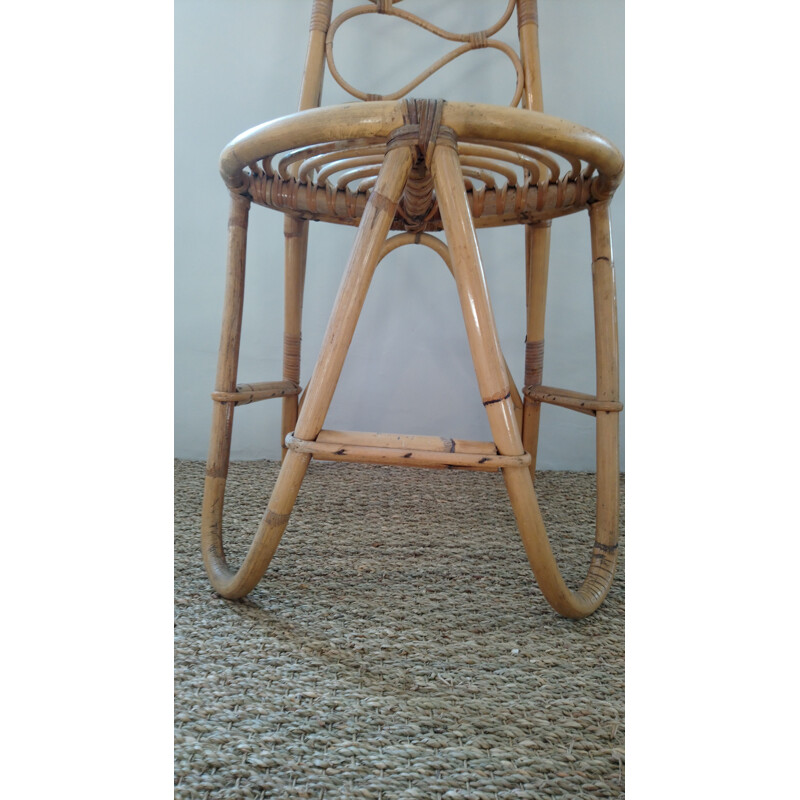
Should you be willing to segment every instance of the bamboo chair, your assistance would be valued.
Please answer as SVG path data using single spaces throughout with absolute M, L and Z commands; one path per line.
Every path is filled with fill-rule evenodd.
M 333 0 L 313 0 L 300 112 L 250 129 L 233 140 L 221 154 L 221 173 L 231 197 L 224 311 L 202 519 L 202 554 L 213 588 L 226 598 L 239 598 L 251 591 L 265 573 L 284 531 L 311 458 L 391 465 L 501 471 L 532 571 L 545 597 L 558 613 L 576 619 L 592 613 L 607 595 L 616 564 L 619 508 L 618 472 L 618 351 L 615 290 L 608 206 L 623 174 L 623 157 L 612 144 L 586 128 L 542 113 L 536 0 L 509 0 L 502 17 L 489 30 L 455 35 L 397 7 L 400 0 L 374 0 L 332 18 Z M 470 349 L 494 441 L 481 443 L 432 437 L 325 430 L 323 424 L 377 263 L 395 248 L 414 243 L 430 247 L 442 257 L 455 278 Z M 554 404 L 596 417 L 597 481 L 596 537 L 587 576 L 576 592 L 566 586 L 554 558 L 539 509 L 533 483 L 541 403 Z M 545 304 L 551 219 L 585 210 L 589 212 L 598 386 L 594 396 L 542 385 Z M 285 213 L 285 322 L 282 381 L 237 385 L 237 369 L 242 317 L 248 214 L 253 203 Z M 235 407 L 270 398 L 282 398 L 283 462 L 270 500 L 245 560 L 237 570 L 227 564 L 223 549 L 222 513 Z M 332 45 L 338 28 L 356 16 L 373 13 L 395 16 L 456 43 L 456 48 L 399 91 L 384 97 L 367 94 L 345 82 L 336 68 Z M 523 225 L 526 247 L 527 320 L 524 387 L 518 392 L 501 352 L 474 229 L 511 224 Z M 309 219 L 358 227 L 312 379 L 300 394 L 301 316 Z M 424 79 L 458 55 L 481 46 L 505 51 L 517 71 L 517 84 L 510 107 L 405 97 Z M 325 64 L 335 80 L 361 102 L 319 108 Z M 493 37 L 516 13 L 520 55 Z M 430 233 L 443 230 L 447 243 Z

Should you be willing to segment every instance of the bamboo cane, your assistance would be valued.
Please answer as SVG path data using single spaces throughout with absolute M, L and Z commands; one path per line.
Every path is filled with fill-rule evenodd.
M 229 598 L 241 597 L 253 588 L 266 570 L 284 531 L 311 458 L 442 468 L 501 469 L 530 565 L 545 596 L 558 612 L 573 618 L 592 613 L 607 593 L 615 567 L 618 534 L 619 378 L 616 306 L 608 205 L 623 172 L 623 157 L 610 143 L 586 128 L 543 114 L 536 0 L 510 0 L 502 17 L 486 30 L 461 35 L 445 31 L 386 0 L 348 10 L 332 21 L 332 0 L 314 0 L 300 103 L 301 112 L 246 131 L 224 149 L 219 166 L 231 193 L 225 301 L 202 518 L 202 554 L 214 589 Z M 494 442 L 470 442 L 434 437 L 321 430 L 377 263 L 392 249 L 412 242 L 437 250 L 454 276 L 480 391 Z M 437 101 L 388 102 L 354 89 L 336 71 L 332 50 L 334 33 L 345 21 L 367 12 L 399 17 L 460 45 L 390 97 L 399 96 L 463 52 L 492 46 L 508 54 L 518 75 L 512 106 L 521 101 L 524 109 Z M 597 520 L 595 544 L 587 577 L 576 592 L 565 586 L 549 544 L 533 486 L 541 402 L 552 403 L 597 417 Z M 590 217 L 597 373 L 595 396 L 541 385 L 550 219 L 588 207 Z M 237 571 L 226 564 L 222 535 L 222 512 L 229 459 L 234 407 L 272 397 L 283 397 L 282 430 L 288 448 L 270 500 L 246 558 Z M 285 211 L 284 380 L 236 385 L 242 316 L 248 215 L 251 202 Z M 524 223 L 526 231 L 526 372 L 522 399 L 501 352 L 475 231 L 477 227 Z M 359 226 L 311 380 L 300 396 L 300 344 L 309 218 Z M 319 110 L 325 62 L 336 80 L 350 92 L 373 102 Z M 508 20 L 516 4 L 521 58 L 492 37 Z M 425 232 L 444 229 L 449 246 Z M 411 231 L 386 241 L 390 228 Z
M 526 301 L 527 319 L 525 373 L 524 383 L 526 388 L 539 386 L 542 382 L 544 349 L 545 318 L 547 283 L 548 278 L 551 222 L 547 221 L 536 225 L 526 225 L 525 231 L 526 273 Z M 525 450 L 531 454 L 530 474 L 534 480 L 538 447 L 541 403 L 534 397 L 526 393 L 524 402 L 523 413 L 522 433 Z
M 302 312 L 308 238 L 308 222 L 286 215 L 284 225 L 285 247 L 283 379 L 299 386 L 302 331 Z M 282 457 L 285 456 L 285 436 L 295 428 L 298 412 L 298 400 L 297 393 L 286 395 L 282 402 L 282 412 L 281 433 Z
M 456 189 L 462 185 L 456 150 L 439 145 L 433 155 L 433 173 L 454 266 L 470 348 L 494 440 L 501 454 L 518 454 L 523 450 L 509 395 L 505 393 L 500 357 L 498 341 L 475 233 L 464 194 Z M 614 575 L 609 565 L 616 556 L 616 540 L 599 526 L 592 561 L 586 578 L 578 591 L 573 592 L 564 583 L 551 549 L 537 501 L 529 469 L 523 465 L 503 468 L 504 478 L 521 537 L 535 578 L 547 600 L 559 613 L 567 617 L 580 618 L 592 613 L 602 601 Z M 595 258 L 610 260 L 600 252 L 603 234 L 600 228 L 597 234 L 598 252 Z M 607 295 L 607 279 L 598 280 L 598 294 Z M 607 333 L 603 338 L 604 353 L 610 351 Z M 603 308 L 603 323 L 607 322 L 607 303 Z
M 386 163 L 363 216 L 323 342 L 318 363 L 309 385 L 309 391 L 299 415 L 296 431 L 298 439 L 314 439 L 320 430 L 332 398 L 369 284 L 411 164 L 409 148 L 396 148 L 387 154 Z M 232 599 L 244 596 L 255 587 L 268 567 L 285 529 L 311 457 L 310 453 L 288 450 L 268 505 L 246 557 L 239 570 L 233 570 L 226 562 L 222 545 L 222 507 L 224 495 L 224 483 L 207 484 L 204 500 L 203 555 L 212 586 L 223 596 Z M 236 253 L 244 260 L 243 248 Z
M 619 402 L 619 366 L 616 292 L 610 226 L 609 202 L 601 202 L 590 207 L 590 218 L 596 353 L 596 393 L 598 401 L 614 403 Z M 605 595 L 616 565 L 619 517 L 619 406 L 615 411 L 596 410 L 597 495 L 596 500 L 596 543 L 593 558 L 597 563 L 596 573 L 599 580 L 609 577 L 599 586 Z
M 511 466 L 527 466 L 530 458 L 528 454 L 513 456 L 500 456 L 492 443 L 475 443 L 476 450 L 465 449 L 470 444 L 434 437 L 382 434 L 366 434 L 362 432 L 331 432 L 323 438 L 322 431 L 315 441 L 302 440 L 290 434 L 287 438 L 287 448 L 294 452 L 307 453 L 318 459 L 385 465 L 434 468 L 456 468 L 483 471 L 492 471 Z
M 321 429 L 336 387 L 360 312 L 401 194 L 412 163 L 412 157 L 407 147 L 390 149 L 363 215 L 321 347 L 320 354 L 299 414 L 295 434 L 299 439 L 314 440 Z

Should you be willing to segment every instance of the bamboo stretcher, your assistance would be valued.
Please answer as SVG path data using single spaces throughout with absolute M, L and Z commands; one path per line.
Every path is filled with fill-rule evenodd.
M 244 597 L 261 580 L 281 539 L 311 459 L 502 472 L 531 569 L 544 595 L 558 613 L 577 619 L 594 612 L 609 590 L 616 562 L 619 512 L 619 391 L 616 301 L 608 206 L 623 175 L 623 157 L 611 143 L 586 128 L 542 113 L 536 0 L 510 0 L 497 23 L 484 31 L 454 35 L 384 0 L 361 5 L 332 18 L 332 0 L 314 0 L 299 113 L 255 127 L 234 139 L 221 154 L 220 169 L 231 198 L 225 301 L 203 509 L 202 544 L 204 561 L 213 587 L 226 598 Z M 455 280 L 478 384 L 492 434 L 492 442 L 467 442 L 439 437 L 326 430 L 324 423 L 372 277 L 380 261 L 397 247 L 420 244 L 439 254 Z M 596 417 L 597 504 L 595 541 L 587 576 L 577 591 L 566 587 L 551 550 L 534 488 L 541 403 L 554 404 Z M 552 219 L 587 210 L 590 223 L 597 372 L 595 395 L 543 385 L 545 305 Z M 249 214 L 253 203 L 285 213 L 285 321 L 282 380 L 237 385 Z M 281 397 L 283 464 L 248 555 L 237 569 L 228 565 L 223 548 L 222 515 L 235 407 Z M 455 49 L 407 85 L 382 98 L 346 84 L 335 66 L 334 35 L 345 22 L 373 13 L 390 15 L 457 43 Z M 519 224 L 525 231 L 527 316 L 524 387 L 517 389 L 500 347 L 476 235 L 477 228 Z M 301 323 L 309 220 L 351 225 L 358 228 L 313 374 L 304 390 L 300 385 Z M 431 74 L 468 50 L 492 46 L 508 55 L 518 75 L 509 107 L 405 97 Z M 328 108 L 319 107 L 325 65 L 335 80 L 360 101 Z M 516 13 L 521 55 L 492 38 Z M 446 242 L 431 233 L 443 230 Z

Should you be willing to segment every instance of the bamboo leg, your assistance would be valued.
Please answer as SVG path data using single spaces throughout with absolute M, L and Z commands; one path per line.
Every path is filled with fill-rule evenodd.
M 244 563 L 238 571 L 233 571 L 225 561 L 222 526 L 224 498 L 229 461 L 234 404 L 215 402 L 212 421 L 212 430 L 203 501 L 201 543 L 204 562 L 212 585 L 221 595 L 231 598 L 241 597 L 253 588 L 263 574 L 278 544 L 304 475 L 309 459 L 300 455 L 291 466 L 282 469 L 267 510 Z M 225 299 L 216 384 L 216 391 L 231 392 L 235 389 L 241 333 L 244 287 L 249 199 L 234 195 L 230 218 Z
M 308 237 L 308 221 L 286 216 L 284 226 L 285 248 L 284 352 L 283 357 L 283 379 L 300 383 L 301 332 L 303 297 Z M 285 437 L 295 429 L 298 412 L 298 395 L 283 397 L 282 404 L 282 432 L 281 436 L 282 458 L 286 456 Z
M 219 392 L 235 392 L 241 334 L 246 247 L 250 200 L 238 195 L 231 195 L 231 204 L 228 223 L 228 251 L 226 269 L 226 284 L 223 311 L 223 320 L 218 359 L 215 390 Z M 207 466 L 207 476 L 225 482 L 228 470 L 234 403 L 215 403 L 212 414 L 212 431 Z
M 243 586 L 255 585 L 261 574 L 252 580 L 253 566 L 252 561 L 237 574 L 231 571 L 225 561 L 222 536 L 222 519 L 225 489 L 228 470 L 234 409 L 234 404 L 229 402 L 215 402 L 212 417 L 212 429 L 205 483 L 202 517 L 202 548 L 204 561 L 212 584 L 221 594 L 231 597 L 240 596 L 250 590 L 240 591 Z M 224 310 L 216 382 L 216 392 L 231 392 L 235 391 L 241 335 L 245 275 L 247 232 L 250 201 L 238 195 L 232 195 L 231 208 L 228 226 L 228 248 Z
M 304 396 L 294 435 L 301 440 L 315 440 L 321 429 L 329 408 L 360 313 L 401 195 L 412 163 L 411 151 L 405 147 L 398 147 L 389 150 L 363 215 L 322 344 L 318 360 Z
M 295 434 L 300 439 L 314 439 L 322 427 L 382 245 L 388 231 L 411 164 L 411 156 L 407 148 L 397 148 L 389 151 L 363 216 L 324 339 L 319 359 L 297 422 Z M 222 511 L 227 470 L 226 454 L 224 475 L 218 468 L 207 473 L 203 510 L 202 549 L 206 567 L 212 586 L 222 595 L 231 599 L 242 597 L 254 588 L 268 567 L 284 531 L 311 458 L 311 454 L 289 451 L 286 455 L 266 510 L 246 557 L 238 571 L 233 570 L 226 564 L 222 542 Z M 223 344 L 220 354 L 220 373 L 234 385 L 241 323 L 241 312 L 246 235 L 234 233 L 230 235 L 225 320 L 223 324 Z M 215 412 L 221 421 L 214 429 L 216 437 L 220 427 L 227 432 L 227 454 L 230 444 L 230 430 L 233 408 Z M 224 387 L 218 383 L 217 391 L 231 391 L 227 382 Z M 212 451 L 216 453 L 216 439 L 212 438 Z M 236 330 L 236 336 L 227 335 L 228 330 Z
M 486 409 L 495 444 L 502 455 L 521 455 L 523 451 L 513 403 L 508 373 L 500 347 L 474 228 L 463 186 L 463 178 L 457 151 L 441 141 L 433 153 L 432 171 L 445 232 L 451 252 L 452 264 L 481 396 Z
M 550 220 L 543 223 L 526 226 L 526 295 L 527 321 L 525 359 L 525 386 L 542 385 L 542 379 L 547 281 L 548 277 L 550 238 Z M 530 473 L 534 481 L 538 444 L 541 403 L 526 396 L 524 400 L 522 428 L 522 438 L 525 449 L 531 456 Z
M 517 455 L 523 452 L 521 437 L 516 422 L 474 229 L 463 187 L 463 180 L 457 154 L 453 148 L 439 144 L 434 152 L 432 170 L 445 231 L 453 256 L 453 264 L 471 351 L 481 393 L 496 446 L 502 455 Z M 611 574 L 607 567 L 607 556 L 616 551 L 616 543 L 599 535 L 595 545 L 595 555 L 602 551 L 602 558 L 593 558 L 586 580 L 577 592 L 572 592 L 565 584 L 556 564 L 545 530 L 528 466 L 503 468 L 503 475 L 529 562 L 542 592 L 555 610 L 567 617 L 580 618 L 592 613 L 600 604 L 610 585 Z
M 610 229 L 610 218 L 608 201 L 590 206 L 593 293 L 596 349 L 596 397 L 604 401 L 619 401 L 619 364 L 616 290 Z M 616 565 L 619 518 L 619 413 L 597 410 L 596 415 L 597 502 L 596 512 L 597 524 L 595 552 L 593 556 L 597 561 L 597 572 L 612 576 Z

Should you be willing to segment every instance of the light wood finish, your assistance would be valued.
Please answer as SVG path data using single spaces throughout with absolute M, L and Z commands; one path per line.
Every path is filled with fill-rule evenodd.
M 311 14 L 309 38 L 300 99 L 299 111 L 320 106 L 324 74 L 325 62 L 325 45 L 327 32 L 330 26 L 333 4 L 333 0 L 313 0 Z
M 619 367 L 616 289 L 610 227 L 610 211 L 608 201 L 592 205 L 590 212 L 593 293 L 596 352 L 596 394 L 598 401 L 614 403 L 619 402 Z M 615 411 L 596 410 L 597 491 L 596 526 L 596 541 L 593 563 L 596 568 L 598 587 L 604 586 L 606 592 L 616 564 L 619 517 L 619 414 Z
M 284 380 L 282 381 L 253 383 L 247 384 L 237 384 L 234 392 L 222 392 L 216 391 L 212 393 L 212 399 L 217 402 L 224 403 L 231 403 L 235 405 L 244 405 L 267 399 L 292 397 L 300 394 L 300 387 L 295 381 Z
M 511 0 L 496 24 L 485 30 L 460 35 L 440 29 L 389 0 L 376 0 L 333 17 L 332 0 L 314 0 L 299 113 L 246 130 L 223 150 L 219 169 L 231 193 L 226 290 L 203 511 L 201 550 L 213 588 L 230 599 L 248 594 L 267 569 L 287 524 L 311 458 L 418 467 L 502 471 L 529 564 L 546 599 L 561 614 L 579 619 L 597 609 L 610 587 L 616 560 L 619 507 L 618 473 L 619 376 L 615 287 L 610 234 L 609 203 L 623 176 L 623 157 L 612 144 L 583 126 L 543 114 L 536 0 Z M 419 243 L 437 252 L 454 277 L 480 394 L 494 441 L 468 442 L 443 437 L 322 430 L 377 263 L 397 247 Z M 596 416 L 597 514 L 595 541 L 586 579 L 575 592 L 565 585 L 549 544 L 533 484 L 541 402 Z M 598 387 L 593 395 L 542 385 L 551 220 L 582 210 L 589 211 Z M 285 212 L 285 276 L 283 380 L 236 385 L 242 317 L 247 229 L 251 203 Z M 281 396 L 284 460 L 268 505 L 244 562 L 236 569 L 227 564 L 223 548 L 222 514 L 235 406 Z M 371 12 L 387 15 L 456 43 L 456 48 L 399 90 L 382 99 L 349 85 L 335 69 L 334 36 L 341 25 Z M 513 224 L 525 226 L 526 365 L 523 391 L 518 391 L 501 350 L 476 234 L 477 228 Z M 510 107 L 398 98 L 460 54 L 483 47 L 510 50 L 492 38 L 517 8 L 520 55 L 508 53 L 518 75 Z M 300 392 L 300 344 L 309 219 L 358 227 L 312 377 Z M 325 64 L 337 82 L 366 102 L 319 109 Z M 444 230 L 446 242 L 430 234 Z
M 501 350 L 470 213 L 464 193 L 452 190 L 463 182 L 457 150 L 439 143 L 434 152 L 432 171 L 452 259 L 453 271 L 457 286 L 481 398 L 486 409 L 495 444 L 502 455 L 519 455 L 523 454 L 511 392 L 508 373 Z
M 546 297 L 548 277 L 551 221 L 525 226 L 526 286 L 526 309 L 527 321 L 525 345 L 525 373 L 524 382 L 526 387 L 536 387 L 542 383 L 544 348 Z M 535 480 L 536 456 L 538 446 L 541 400 L 526 391 L 523 409 L 522 433 L 524 447 L 532 456 L 530 468 L 531 477 Z
M 492 443 L 475 442 L 471 443 L 424 436 L 384 434 L 370 434 L 359 432 L 322 431 L 315 441 L 303 440 L 291 435 L 287 436 L 287 446 L 292 452 L 307 453 L 319 459 L 326 460 L 398 466 L 437 468 L 457 468 L 481 471 L 494 471 L 511 466 L 528 466 L 531 457 L 525 453 L 519 456 L 505 456 L 498 454 L 497 449 Z
M 543 165 L 555 165 L 560 157 L 571 167 L 557 178 L 548 174 L 549 183 L 504 191 L 501 198 L 487 192 L 483 202 L 492 219 L 485 224 L 511 224 L 520 221 L 519 215 L 551 217 L 585 208 L 592 202 L 610 197 L 623 178 L 623 158 L 614 146 L 589 129 L 542 113 L 522 109 L 481 104 L 448 102 L 443 105 L 441 124 L 453 130 L 459 141 L 477 142 L 518 152 L 521 146 L 533 161 L 544 155 Z M 234 139 L 223 151 L 220 162 L 222 177 L 231 190 L 251 193 L 255 202 L 299 214 L 353 224 L 355 220 L 343 218 L 360 212 L 358 199 L 341 191 L 330 194 L 331 187 L 286 183 L 275 172 L 271 159 L 279 154 L 338 141 L 344 155 L 352 141 L 359 150 L 369 143 L 386 142 L 393 131 L 403 126 L 403 102 L 377 101 L 308 110 L 254 127 Z
M 315 440 L 320 443 L 333 443 L 345 441 L 349 444 L 367 447 L 378 447 L 421 450 L 439 453 L 465 453 L 477 455 L 498 455 L 498 450 L 493 442 L 474 441 L 432 436 L 401 434 L 327 430 L 323 429 Z
M 298 392 L 285 393 L 282 403 L 282 443 L 288 433 L 294 429 L 298 413 L 298 398 L 300 382 L 301 345 L 302 337 L 302 311 L 308 239 L 308 222 L 286 215 L 284 225 L 285 250 L 284 291 L 284 334 L 283 377 L 284 381 L 298 386 Z
M 510 19 L 518 0 L 508 0 L 505 11 L 497 21 L 487 29 L 472 33 L 456 33 L 445 30 L 410 12 L 395 8 L 391 2 L 375 2 L 374 6 L 362 5 L 347 10 L 333 20 L 327 33 L 326 50 L 328 67 L 332 76 L 341 87 L 354 97 L 370 101 L 399 99 L 405 96 L 440 69 L 458 57 L 472 50 L 489 47 L 504 53 L 510 60 L 518 77 L 510 105 L 517 106 L 523 94 L 524 80 L 524 68 L 516 52 L 503 42 L 492 38 Z M 445 40 L 463 43 L 425 69 L 400 89 L 385 95 L 371 94 L 354 87 L 343 78 L 336 68 L 333 49 L 335 35 L 341 25 L 358 16 L 377 13 L 386 14 L 413 24 Z
M 286 215 L 284 225 L 285 249 L 284 272 L 284 338 L 283 379 L 300 385 L 300 371 L 302 328 L 302 312 L 308 240 L 308 222 L 291 215 Z M 298 111 L 319 107 L 321 100 L 325 62 L 325 37 L 330 24 L 333 0 L 313 0 L 309 37 Z M 281 434 L 282 458 L 285 458 L 285 437 L 295 426 L 299 410 L 298 394 L 287 394 L 282 401 Z M 290 174 L 292 178 L 296 178 L 299 166 L 293 163 Z
M 397 148 L 389 153 L 363 216 L 349 262 L 344 274 L 318 360 L 297 422 L 296 437 L 313 441 L 321 429 L 331 401 L 381 249 L 411 166 L 411 154 L 407 148 Z M 266 571 L 283 534 L 311 457 L 310 453 L 289 450 L 286 454 L 266 511 L 244 562 L 236 571 L 226 563 L 222 542 L 222 510 L 225 486 L 223 476 L 207 473 L 203 512 L 203 555 L 212 586 L 223 596 L 233 599 L 249 594 Z M 242 267 L 229 280 L 229 295 L 243 283 L 245 238 L 236 241 L 235 255 L 230 258 Z M 232 313 L 241 329 L 241 306 L 231 302 Z M 230 431 L 224 441 L 227 475 L 227 455 L 230 449 Z M 231 359 L 231 348 L 227 346 L 225 359 Z M 215 404 L 230 409 L 232 422 L 232 404 Z M 211 437 L 215 442 L 216 428 Z
M 350 345 L 363 304 L 387 234 L 411 167 L 412 159 L 409 149 L 398 148 L 389 151 L 361 222 L 323 340 L 318 361 L 309 384 L 309 390 L 300 413 L 295 432 L 299 439 L 313 440 L 321 430 Z
M 595 396 L 579 392 L 540 385 L 531 385 L 524 388 L 524 394 L 539 403 L 548 403 L 581 412 L 589 415 L 596 416 L 597 411 L 612 412 L 619 413 L 622 409 L 622 403 L 615 401 L 599 401 Z
M 538 12 L 536 0 L 518 0 L 517 8 L 518 33 L 520 44 L 520 49 L 523 54 L 523 68 L 525 92 L 524 97 L 524 107 L 530 110 L 543 111 L 543 97 L 541 75 L 538 33 Z
M 247 236 L 247 228 L 250 206 L 249 199 L 232 194 L 228 224 L 228 248 L 223 316 L 215 386 L 216 392 L 229 395 L 236 392 L 236 378 L 241 337 Z M 207 467 L 207 476 L 224 480 L 227 476 L 234 407 L 234 402 L 215 402 L 212 411 L 212 428 Z
M 456 150 L 439 146 L 434 153 L 433 174 L 439 195 L 445 229 L 451 249 L 467 333 L 480 389 L 494 440 L 501 454 L 514 455 L 524 452 L 505 381 L 498 341 L 475 232 L 464 196 L 449 190 L 460 183 L 460 167 Z M 602 447 L 605 459 L 603 486 L 598 491 L 598 522 L 593 556 L 588 575 L 580 588 L 574 592 L 566 586 L 553 556 L 535 494 L 529 469 L 525 466 L 503 468 L 503 475 L 529 562 L 539 585 L 551 605 L 564 616 L 578 618 L 588 615 L 598 607 L 609 589 L 616 559 L 617 531 L 608 497 L 614 455 L 606 452 L 611 441 L 611 428 L 604 429 L 602 435 L 598 425 L 598 448 Z M 605 249 L 603 217 L 593 213 L 593 236 L 595 263 L 601 263 L 595 283 L 596 311 L 604 360 L 611 352 L 608 324 L 608 280 L 604 265 L 610 265 L 610 250 Z M 613 393 L 612 380 L 603 377 L 604 394 Z M 608 365 L 600 360 L 598 344 L 598 368 L 605 369 Z M 617 415 L 601 412 L 607 417 L 618 419 Z

